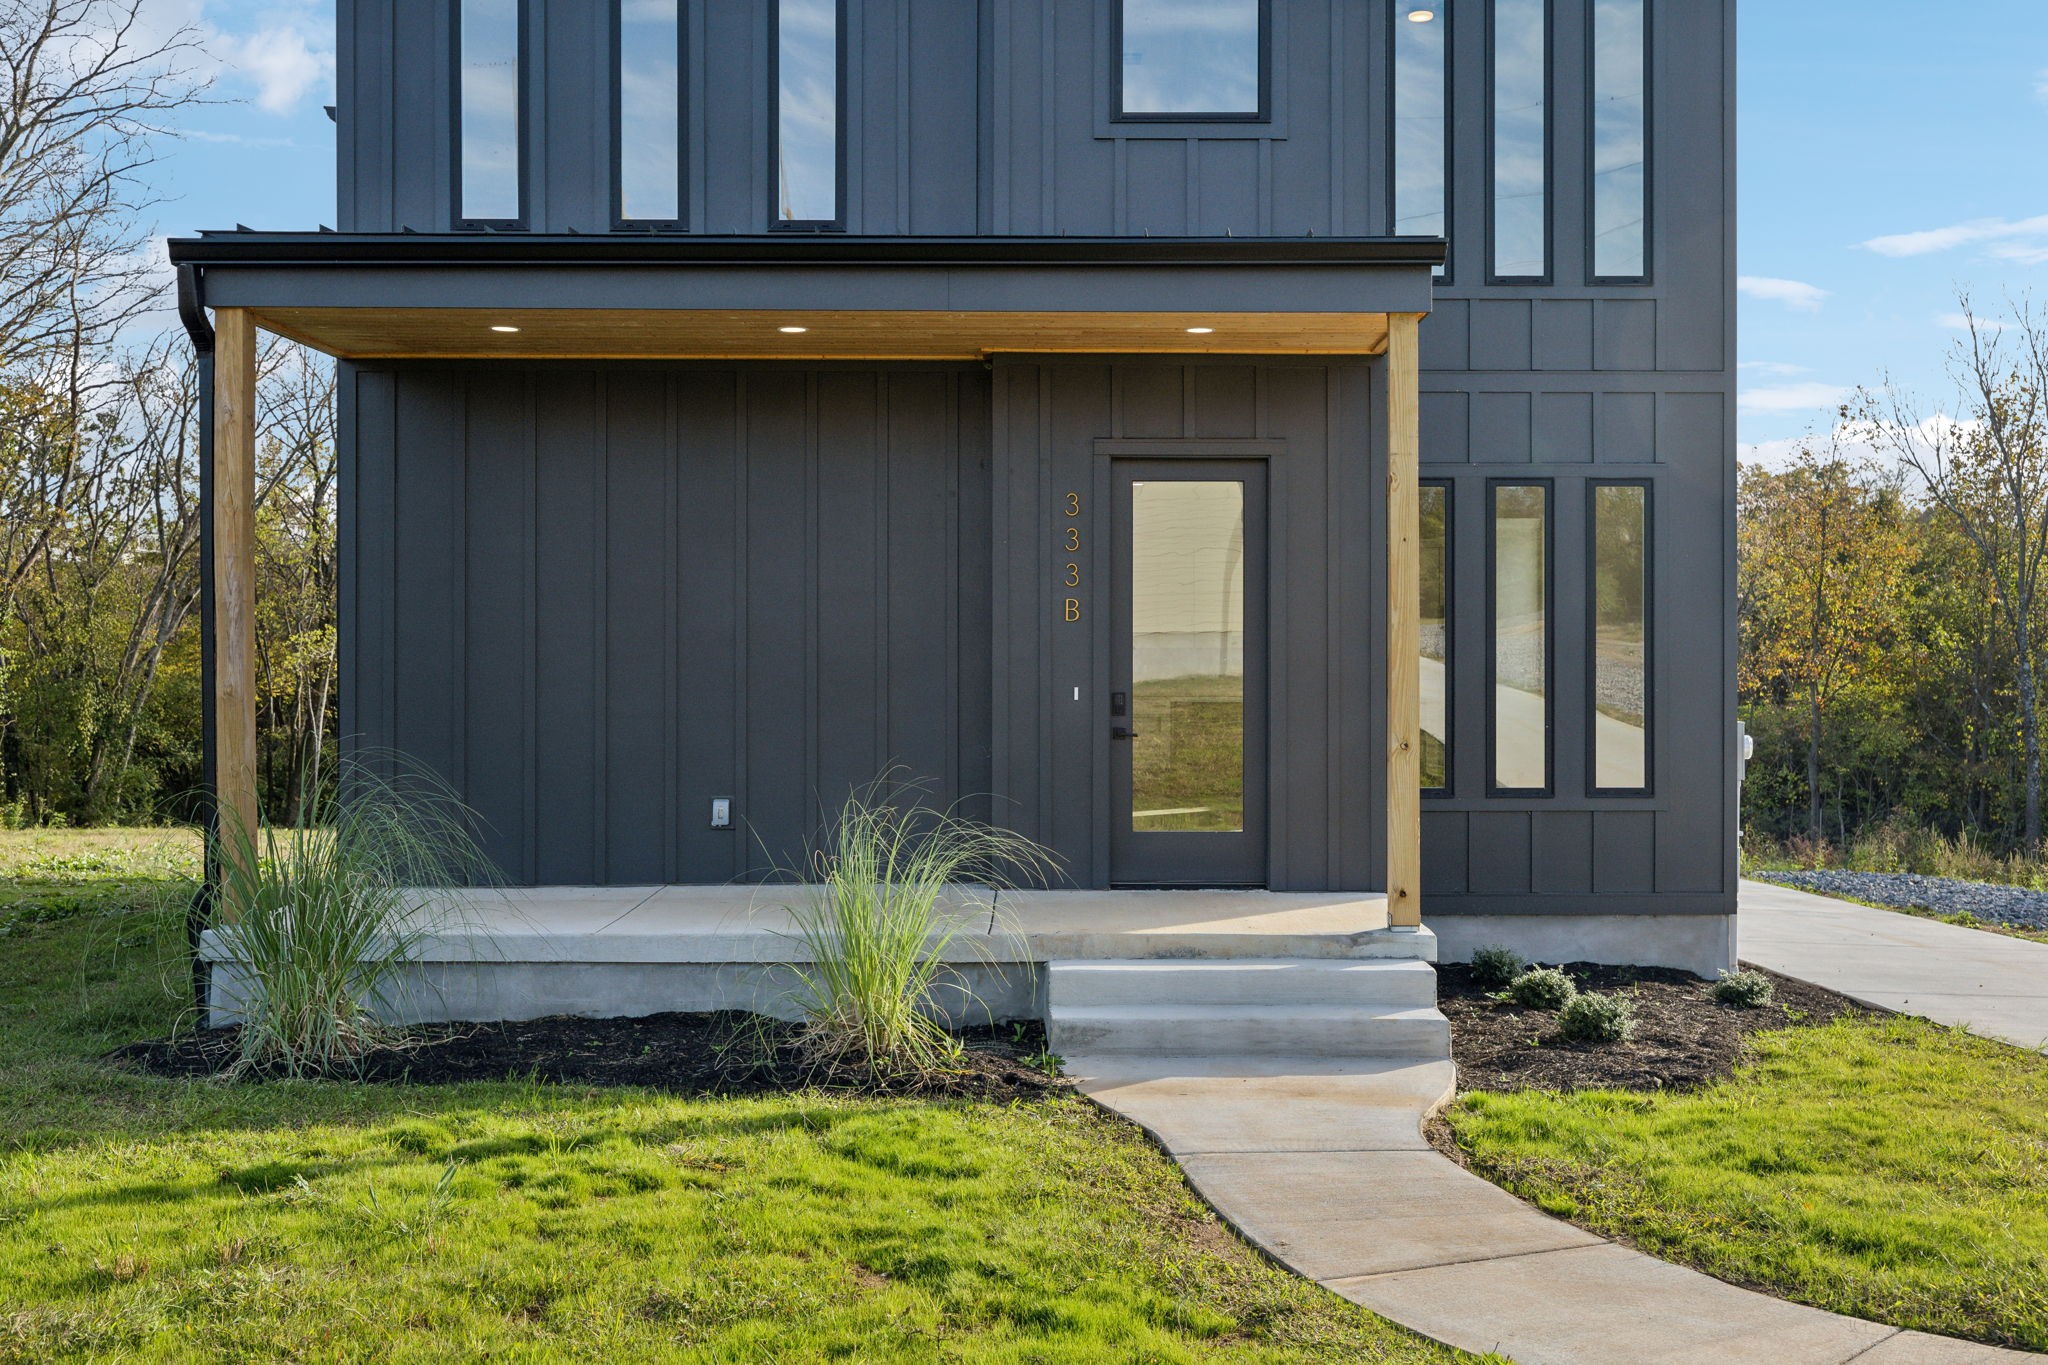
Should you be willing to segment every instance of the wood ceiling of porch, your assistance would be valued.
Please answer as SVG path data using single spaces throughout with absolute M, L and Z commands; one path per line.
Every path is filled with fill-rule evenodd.
M 269 307 L 250 310 L 259 327 L 344 359 L 578 359 L 975 360 L 994 353 L 1379 355 L 1387 348 L 1388 326 L 1385 313 L 1223 313 L 855 311 L 821 312 L 648 309 L 523 309 Z

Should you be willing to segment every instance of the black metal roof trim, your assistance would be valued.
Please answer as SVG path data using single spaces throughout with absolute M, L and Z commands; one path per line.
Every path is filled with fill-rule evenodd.
M 290 265 L 653 265 L 1016 266 L 1380 265 L 1433 266 L 1445 261 L 1444 239 L 1408 237 L 1202 238 L 1172 237 L 871 237 L 818 235 L 649 237 L 636 235 L 262 233 L 231 231 L 169 240 L 170 260 L 179 266 Z

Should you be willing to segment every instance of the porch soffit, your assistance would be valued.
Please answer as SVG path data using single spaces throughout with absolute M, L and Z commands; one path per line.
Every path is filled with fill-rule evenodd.
M 788 359 L 972 360 L 996 353 L 1371 355 L 1385 351 L 1388 314 L 1428 312 L 1431 264 L 1443 254 L 1441 241 L 1413 239 L 712 239 L 446 238 L 234 233 L 172 242 L 172 260 L 197 281 L 207 306 L 246 308 L 263 328 L 348 359 Z

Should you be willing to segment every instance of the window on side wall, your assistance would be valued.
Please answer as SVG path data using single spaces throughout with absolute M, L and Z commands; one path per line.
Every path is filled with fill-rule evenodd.
M 1650 669 L 1652 583 L 1650 561 L 1650 488 L 1645 482 L 1597 482 L 1589 485 L 1589 600 L 1592 619 L 1589 646 L 1589 788 L 1593 794 L 1647 794 L 1651 788 Z
M 1449 700 L 1452 692 L 1451 671 L 1452 596 L 1451 529 L 1451 485 L 1441 482 L 1424 482 L 1419 489 L 1420 531 L 1420 673 L 1421 787 L 1426 793 L 1445 795 L 1451 791 L 1451 742 Z
M 1647 107 L 1647 17 L 1645 0 L 1594 0 L 1589 14 L 1591 54 L 1590 166 L 1591 276 L 1601 283 L 1640 283 L 1649 277 L 1647 254 L 1649 125 Z
M 682 218 L 682 116 L 680 0 L 617 0 L 613 76 L 616 221 L 622 227 L 675 228 Z
M 1117 65 L 1116 117 L 1134 121 L 1260 121 L 1270 117 L 1270 0 L 1111 0 Z
M 842 0 L 775 0 L 776 139 L 772 213 L 774 227 L 786 229 L 833 229 L 842 226 L 843 106 L 841 59 L 844 26 Z
M 1549 482 L 1499 482 L 1489 483 L 1488 584 L 1490 639 L 1488 715 L 1489 739 L 1489 790 L 1497 794 L 1549 795 L 1551 786 L 1552 738 L 1552 536 Z
M 524 100 L 524 18 L 522 0 L 458 0 L 456 8 L 457 95 L 455 113 L 458 165 L 456 217 L 464 227 L 520 228 L 527 219 L 523 148 Z
M 1448 185 L 1448 57 L 1450 38 L 1450 0 L 1396 0 L 1390 11 L 1393 31 L 1392 129 L 1392 233 L 1401 236 L 1448 237 Z M 1449 277 L 1447 265 L 1434 270 L 1440 279 Z
M 1550 275 L 1548 118 L 1549 0 L 1491 0 L 1490 44 L 1491 90 L 1491 242 L 1490 277 L 1500 282 L 1542 282 Z

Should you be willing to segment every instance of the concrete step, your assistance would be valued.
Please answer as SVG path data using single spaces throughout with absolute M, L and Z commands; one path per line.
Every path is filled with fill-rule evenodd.
M 1049 1047 L 1057 1054 L 1188 1056 L 1204 1054 L 1448 1058 L 1451 1039 L 1447 1020 L 1434 1006 L 1374 1005 L 1274 1005 L 1177 1003 L 1070 1006 L 1052 1006 L 1048 1011 Z
M 1099 1006 L 1154 1005 L 1433 1006 L 1436 1002 L 1436 975 L 1430 964 L 1419 961 L 1322 959 L 1158 960 L 1126 959 L 1049 963 L 1046 974 L 1048 1004 L 1055 1009 Z

